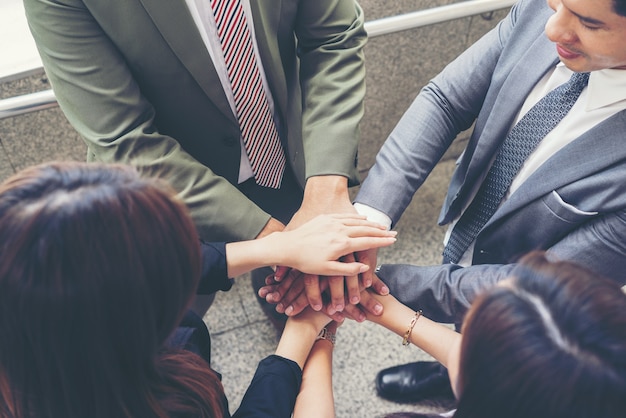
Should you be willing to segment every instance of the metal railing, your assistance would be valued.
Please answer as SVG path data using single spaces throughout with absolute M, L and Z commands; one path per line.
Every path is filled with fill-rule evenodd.
M 511 6 L 518 0 L 470 0 L 452 4 L 371 21 L 365 23 L 366 30 L 370 38 L 431 25 L 448 21 L 503 9 Z M 52 90 L 46 90 L 40 92 L 18 96 L 6 99 L 0 101 L 0 119 L 6 118 L 45 109 L 59 105 Z
M 366 22 L 365 27 L 370 38 L 402 31 L 445 22 L 456 19 L 494 11 L 510 7 L 518 0 L 469 0 L 447 5 L 413 12 Z

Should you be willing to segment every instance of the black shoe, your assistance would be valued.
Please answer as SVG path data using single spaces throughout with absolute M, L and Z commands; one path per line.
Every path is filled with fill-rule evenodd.
M 423 361 L 396 366 L 382 370 L 376 375 L 376 387 L 379 396 L 388 400 L 408 403 L 441 396 L 450 397 L 454 397 L 448 375 L 447 369 L 437 362 L 427 362 Z
M 275 308 L 277 305 L 269 303 L 264 299 L 258 296 L 258 292 L 261 287 L 265 286 L 265 278 L 272 273 L 272 269 L 256 269 L 251 272 L 252 285 L 257 299 L 262 309 L 269 320 L 277 331 L 277 337 L 279 338 L 283 331 L 288 318 L 287 315 L 277 312 Z

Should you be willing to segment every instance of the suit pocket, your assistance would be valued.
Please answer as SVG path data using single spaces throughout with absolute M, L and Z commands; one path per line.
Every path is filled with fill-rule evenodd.
M 559 218 L 567 222 L 574 223 L 579 223 L 597 215 L 598 215 L 598 212 L 592 211 L 586 211 L 578 208 L 574 205 L 565 201 L 556 191 L 553 191 L 543 199 L 543 202 L 552 213 Z

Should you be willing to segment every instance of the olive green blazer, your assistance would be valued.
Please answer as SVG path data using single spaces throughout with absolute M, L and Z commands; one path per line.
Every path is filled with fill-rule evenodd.
M 129 163 L 145 174 L 168 179 L 189 208 L 202 238 L 213 241 L 254 238 L 269 219 L 268 215 L 236 189 L 240 157 L 239 125 L 229 105 L 214 67 L 184 0 L 25 0 L 27 18 L 57 99 L 67 118 L 88 144 L 89 160 Z M 362 10 L 353 0 L 251 0 L 251 6 L 260 55 L 275 103 L 281 138 L 290 166 L 302 186 L 309 176 L 329 174 L 344 175 L 357 184 L 356 160 L 359 122 L 363 112 L 364 82 L 363 47 L 366 41 Z

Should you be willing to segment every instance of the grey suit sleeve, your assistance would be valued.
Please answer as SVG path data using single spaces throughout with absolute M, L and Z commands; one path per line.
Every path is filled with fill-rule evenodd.
M 460 323 L 475 297 L 483 290 L 492 286 L 500 280 L 507 277 L 514 268 L 516 264 L 496 265 L 479 265 L 464 267 L 452 264 L 448 264 L 433 266 L 419 266 L 400 264 L 394 265 L 381 265 L 377 274 L 387 285 L 391 293 L 401 302 L 415 310 L 422 310 L 425 316 L 435 321 L 445 323 Z
M 375 164 L 364 181 L 355 201 L 377 209 L 388 215 L 396 223 L 410 202 L 416 190 L 421 186 L 458 134 L 472 125 L 481 108 L 491 82 L 491 76 L 501 54 L 503 48 L 514 26 L 518 12 L 519 5 L 512 9 L 507 18 L 502 21 L 493 29 L 446 67 L 442 72 L 423 88 L 390 135 L 377 155 Z
M 510 276 L 517 264 L 485 264 L 466 267 L 450 264 L 436 266 L 386 265 L 381 266 L 378 275 L 389 287 L 392 294 L 405 304 L 415 309 L 422 309 L 425 315 L 436 321 L 448 323 L 459 323 L 476 296 L 483 290 Z M 587 222 L 564 237 L 546 251 L 551 258 L 575 262 L 623 285 L 626 285 L 626 243 L 623 238 L 626 234 L 626 210 L 622 209 Z

